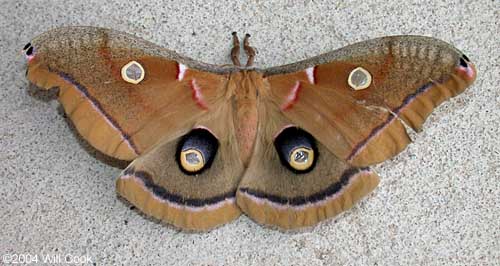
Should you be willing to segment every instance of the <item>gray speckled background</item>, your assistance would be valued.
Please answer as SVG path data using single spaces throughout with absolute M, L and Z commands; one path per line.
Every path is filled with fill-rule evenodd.
M 214 0 L 191 3 L 184 1 L 85 1 L 25 1 L 5 0 L 0 2 L 0 97 L 0 254 L 29 254 L 41 256 L 52 254 L 80 256 L 87 255 L 98 265 L 443 265 L 500 265 L 500 111 L 499 66 L 500 4 L 495 1 L 339 1 L 334 4 L 318 1 L 226 1 Z M 131 32 L 193 58 L 219 64 L 229 63 L 230 33 L 235 31 L 252 33 L 252 44 L 258 48 L 257 65 L 263 67 L 293 62 L 358 41 L 391 34 L 420 34 L 440 38 L 457 46 L 475 62 L 478 70 L 478 79 L 468 91 L 439 107 L 428 120 L 422 133 L 411 135 L 415 142 L 395 158 L 375 167 L 382 179 L 378 189 L 354 208 L 331 220 L 303 233 L 283 233 L 261 227 L 244 216 L 232 223 L 206 234 L 185 234 L 147 219 L 132 210 L 116 197 L 114 183 L 120 169 L 106 162 L 74 134 L 63 115 L 57 101 L 50 101 L 29 85 L 24 76 L 24 59 L 16 54 L 30 38 L 50 28 L 62 25 L 96 25 Z

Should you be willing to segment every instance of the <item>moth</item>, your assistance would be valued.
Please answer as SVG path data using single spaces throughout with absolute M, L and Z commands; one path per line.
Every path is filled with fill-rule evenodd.
M 312 226 L 350 208 L 379 184 L 379 177 L 367 167 L 394 157 L 411 142 L 404 125 L 419 132 L 425 120 L 435 107 L 444 101 L 464 91 L 476 78 L 476 68 L 463 53 L 447 43 L 430 37 L 414 36 L 391 36 L 361 42 L 293 64 L 262 69 L 253 66 L 255 52 L 246 34 L 242 46 L 237 35 L 233 33 L 232 66 L 219 66 L 198 62 L 129 34 L 107 29 L 91 27 L 62 27 L 42 33 L 22 49 L 27 59 L 27 78 L 40 88 L 59 88 L 58 99 L 81 136 L 98 150 L 109 156 L 131 162 L 115 182 L 118 194 L 146 214 L 184 230 L 205 231 L 229 222 L 244 213 L 261 224 L 286 230 Z M 239 57 L 241 47 L 249 58 L 243 66 Z

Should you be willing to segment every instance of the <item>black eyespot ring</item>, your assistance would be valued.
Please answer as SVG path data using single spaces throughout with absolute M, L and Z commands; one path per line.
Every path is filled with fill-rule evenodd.
M 182 137 L 178 144 L 175 156 L 175 158 L 181 171 L 188 175 L 194 175 L 199 174 L 211 167 L 217 152 L 219 145 L 217 138 L 212 133 L 205 129 L 201 128 L 197 128 L 189 132 L 189 133 Z
M 319 157 L 319 154 L 314 137 L 307 132 L 297 127 L 290 127 L 283 130 L 276 138 L 274 142 L 274 145 L 282 164 L 291 171 L 297 174 L 301 174 L 309 172 L 313 170 Z

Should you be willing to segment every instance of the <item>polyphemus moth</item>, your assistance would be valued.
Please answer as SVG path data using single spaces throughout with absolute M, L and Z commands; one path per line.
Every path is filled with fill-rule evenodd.
M 248 57 L 247 65 L 242 66 L 239 59 L 240 43 L 237 35 L 233 33 L 232 66 L 217 66 L 198 62 L 131 35 L 111 30 L 91 27 L 64 27 L 45 32 L 32 40 L 23 49 L 27 59 L 27 78 L 41 88 L 59 87 L 58 98 L 81 136 L 100 152 L 115 158 L 132 161 L 115 182 L 118 194 L 148 215 L 185 230 L 202 231 L 211 229 L 237 218 L 242 212 L 261 224 L 284 229 L 291 229 L 312 226 L 349 208 L 377 186 L 380 178 L 367 167 L 382 162 L 401 152 L 411 142 L 404 125 L 418 131 L 432 110 L 442 102 L 460 93 L 474 81 L 476 74 L 474 66 L 463 53 L 443 41 L 423 36 L 396 36 L 379 38 L 358 43 L 293 64 L 263 69 L 253 67 L 255 52 L 249 44 L 249 34 L 244 37 L 243 49 Z

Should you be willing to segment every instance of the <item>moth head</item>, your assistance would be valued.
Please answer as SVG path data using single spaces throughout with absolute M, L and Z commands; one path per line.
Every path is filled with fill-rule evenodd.
M 199 174 L 210 167 L 214 159 L 218 149 L 219 144 L 217 139 L 211 132 L 206 129 L 201 128 L 197 128 L 192 130 L 179 140 L 176 156 L 177 161 L 181 170 L 187 174 Z
M 297 127 L 287 127 L 281 131 L 275 139 L 274 144 L 276 150 L 280 158 L 281 163 L 290 170 L 296 173 L 305 173 L 312 170 L 317 160 L 318 154 L 314 138 L 307 132 Z
M 143 80 L 145 76 L 145 71 L 141 64 L 135 61 L 130 61 L 130 62 L 123 66 L 121 70 L 121 75 L 123 80 L 129 83 L 136 84 L 137 84 Z
M 357 67 L 351 71 L 348 77 L 348 83 L 351 88 L 355 90 L 362 90 L 367 88 L 371 85 L 372 81 L 372 77 L 370 73 L 365 69 L 361 67 Z

